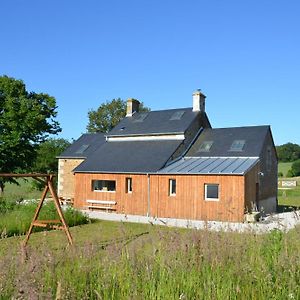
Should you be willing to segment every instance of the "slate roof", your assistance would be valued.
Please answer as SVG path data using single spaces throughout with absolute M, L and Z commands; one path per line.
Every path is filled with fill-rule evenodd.
M 200 113 L 198 112 L 193 112 L 191 108 L 182 108 L 178 109 L 173 109 L 157 111 L 152 111 L 144 113 L 136 113 L 131 117 L 126 117 L 117 124 L 106 136 L 127 136 L 144 135 L 155 134 L 153 135 L 162 134 L 168 134 L 183 133 L 187 130 L 189 126 L 193 121 Z M 201 117 L 205 118 L 209 122 L 205 113 L 202 113 Z
M 184 158 L 175 162 L 164 168 L 157 173 L 162 174 L 183 174 L 220 175 L 241 175 L 245 174 L 249 170 L 259 161 L 259 158 L 239 157 L 200 157 L 190 157 L 188 158 Z
M 187 153 L 185 157 L 259 157 L 263 149 L 263 145 L 265 141 L 267 135 L 270 130 L 270 126 L 251 126 L 249 127 L 237 127 L 231 128 L 209 129 L 204 129 L 196 141 Z M 233 151 L 232 146 L 234 141 L 240 142 L 244 141 L 244 145 L 240 151 Z M 201 151 L 201 147 L 203 147 L 204 143 L 208 143 L 211 142 L 211 148 L 207 151 Z
M 78 167 L 74 169 L 74 172 L 101 173 L 142 173 L 155 172 L 162 168 L 181 143 L 182 141 L 175 140 L 169 141 L 137 141 L 107 142 L 92 154 L 82 163 Z
M 105 143 L 106 139 L 103 133 L 96 133 L 92 134 L 84 134 L 67 148 L 64 152 L 59 155 L 58 158 L 86 158 Z

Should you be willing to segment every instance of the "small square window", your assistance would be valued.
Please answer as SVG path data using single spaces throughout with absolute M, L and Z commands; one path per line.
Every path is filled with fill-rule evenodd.
M 204 141 L 200 146 L 198 151 L 201 152 L 209 152 L 213 144 L 213 141 Z
M 219 185 L 217 184 L 205 184 L 205 200 L 212 201 L 219 201 Z
M 132 193 L 132 178 L 126 178 L 126 193 Z
M 230 148 L 230 151 L 243 151 L 245 144 L 245 140 L 234 140 Z
M 174 179 L 169 179 L 169 196 L 175 196 L 176 194 L 176 180 Z

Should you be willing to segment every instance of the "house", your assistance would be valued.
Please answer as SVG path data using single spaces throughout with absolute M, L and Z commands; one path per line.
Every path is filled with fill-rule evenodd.
M 80 139 L 60 156 L 65 165 L 74 165 L 74 175 L 70 175 L 70 168 L 64 171 L 72 178 L 72 185 L 75 207 L 104 210 L 119 213 L 158 217 L 201 220 L 244 221 L 244 213 L 258 209 L 268 213 L 275 212 L 277 204 L 277 158 L 271 131 L 269 126 L 260 126 L 216 129 L 212 129 L 205 111 L 205 95 L 199 90 L 193 94 L 193 107 L 138 113 L 139 101 L 130 98 L 127 103 L 127 116 L 104 137 L 89 136 L 85 138 L 96 139 L 99 144 L 88 153 L 76 157 L 75 152 L 85 145 Z M 65 178 L 61 184 L 66 185 Z M 61 193 L 66 192 L 61 187 Z

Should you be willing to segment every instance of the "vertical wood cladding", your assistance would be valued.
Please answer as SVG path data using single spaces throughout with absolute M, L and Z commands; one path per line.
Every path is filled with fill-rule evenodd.
M 147 215 L 147 200 L 148 192 L 147 177 L 146 175 L 126 174 L 95 174 L 75 173 L 75 195 L 74 207 L 81 208 L 87 206 L 86 200 L 107 200 L 116 201 L 116 212 L 121 213 L 139 215 Z M 94 191 L 92 190 L 92 180 L 116 180 L 116 192 Z M 132 178 L 132 193 L 127 193 L 126 188 L 126 178 Z
M 183 219 L 204 220 L 237 221 L 243 221 L 245 206 L 245 192 L 244 188 L 245 182 L 243 176 L 213 176 L 179 175 L 175 176 L 169 175 L 150 175 L 150 215 L 154 217 L 179 218 Z M 148 197 L 148 190 L 147 175 L 127 174 L 90 174 L 76 173 L 75 178 L 76 185 L 75 198 L 75 206 L 81 208 L 87 205 L 85 200 L 112 200 L 117 202 L 116 209 L 116 213 L 121 213 L 139 215 L 147 215 Z M 116 192 L 98 192 L 92 191 L 92 180 L 116 180 Z M 219 201 L 204 201 L 204 185 L 209 183 L 214 184 L 219 184 Z M 172 196 L 169 195 L 169 179 L 176 179 L 176 195 Z M 132 177 L 132 183 L 133 189 L 132 193 L 126 193 L 126 178 Z
M 261 171 L 264 175 L 259 178 L 260 183 L 260 187 L 259 200 L 267 199 L 271 197 L 277 197 L 278 170 L 278 163 L 277 156 L 272 137 L 270 130 L 265 140 L 262 152 L 260 156 L 261 164 Z
M 243 221 L 245 205 L 244 190 L 244 176 L 209 176 L 187 175 L 179 175 L 175 176 L 169 175 L 155 175 L 151 177 L 151 215 L 156 217 L 179 218 L 184 219 L 207 220 L 234 221 Z M 204 184 L 219 184 L 219 201 L 208 201 L 204 200 L 205 197 Z M 176 179 L 176 196 L 169 196 L 169 179 Z

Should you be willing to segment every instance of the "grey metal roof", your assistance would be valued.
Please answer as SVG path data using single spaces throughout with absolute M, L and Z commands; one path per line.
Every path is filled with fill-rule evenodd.
M 157 172 L 160 174 L 184 174 L 223 175 L 241 175 L 245 174 L 249 170 L 259 161 L 259 157 L 195 157 L 187 157 L 173 163 Z
M 78 167 L 74 169 L 74 172 L 117 173 L 142 173 L 155 172 L 163 167 L 182 142 L 177 140 L 168 141 L 137 141 L 107 142 L 104 144 L 92 154 L 82 163 Z
M 209 123 L 208 119 L 205 113 L 193 112 L 191 108 L 181 108 L 179 109 L 173 109 L 167 110 L 155 111 L 136 113 L 131 117 L 126 117 L 109 132 L 106 136 L 128 136 L 141 135 L 158 134 L 183 133 L 187 130 L 189 126 L 196 117 L 203 118 L 203 122 Z
M 194 144 L 185 156 L 190 157 L 201 157 L 205 156 L 214 157 L 259 157 L 263 149 L 263 146 L 267 135 L 270 131 L 270 126 L 251 126 L 247 127 L 222 128 L 218 129 L 204 129 Z M 244 144 L 242 150 L 234 151 L 232 146 L 235 141 L 242 145 L 244 140 Z M 211 148 L 207 151 L 203 150 L 204 146 L 200 146 L 208 142 L 212 142 Z
M 95 133 L 93 134 L 83 134 L 80 138 L 75 141 L 62 153 L 57 157 L 59 158 L 86 158 L 105 143 L 105 137 L 103 133 Z

